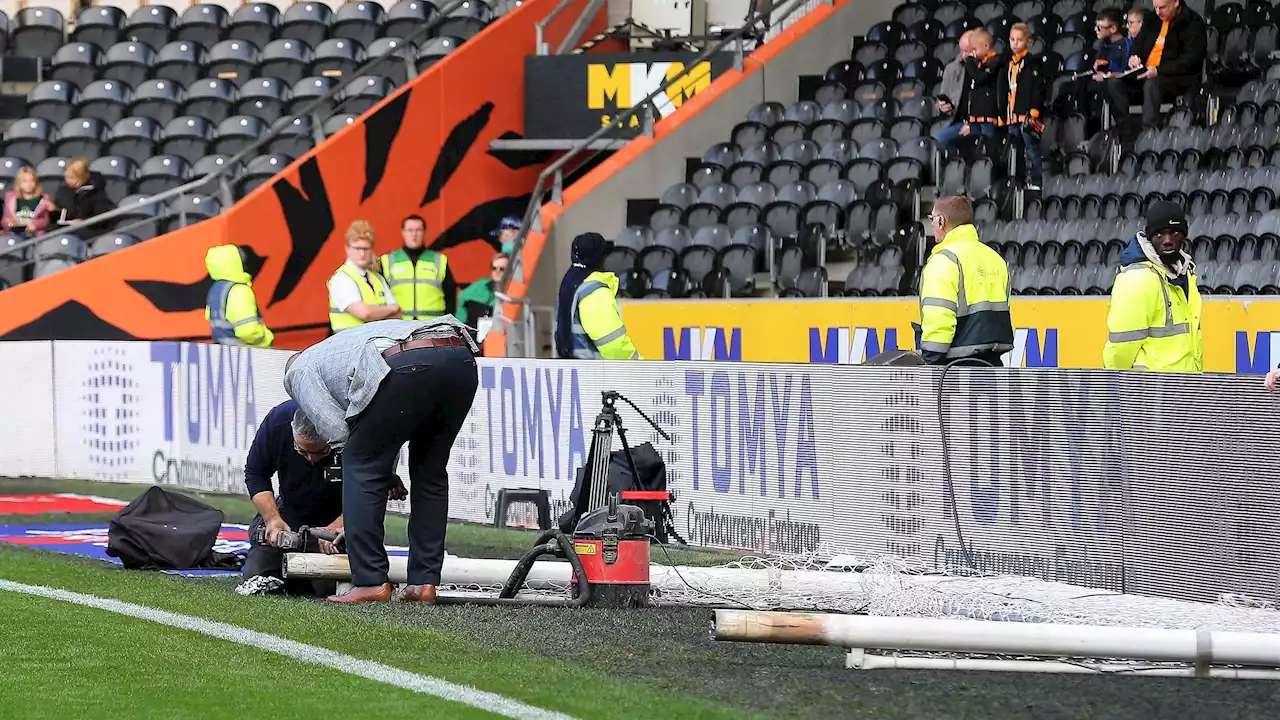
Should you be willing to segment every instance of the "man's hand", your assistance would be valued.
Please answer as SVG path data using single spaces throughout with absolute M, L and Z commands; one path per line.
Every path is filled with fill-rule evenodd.
M 964 136 L 968 136 L 971 132 L 970 125 L 967 123 L 961 126 L 959 131 L 959 135 Z
M 1096 82 L 1101 82 L 1107 79 L 1106 74 L 1099 72 L 1095 71 L 1092 76 L 1092 79 Z
M 339 554 L 338 546 L 344 535 L 344 529 L 337 529 L 337 535 L 333 541 L 328 541 L 321 539 L 318 540 L 319 547 L 322 553 L 327 554 Z
M 940 112 L 945 113 L 949 113 L 953 110 L 951 104 L 943 101 L 938 101 L 937 106 Z
M 1135 55 L 1131 55 L 1128 59 L 1128 68 L 1132 69 L 1138 67 L 1142 64 L 1141 59 Z
M 1141 80 L 1145 80 L 1153 78 L 1157 76 L 1158 72 L 1158 68 L 1150 68 L 1137 75 L 1137 79 Z
M 404 484 L 402 479 L 397 475 L 393 475 L 393 484 L 389 491 L 388 496 L 390 500 L 405 500 L 408 496 L 408 491 Z
M 278 542 L 279 536 L 281 532 L 292 532 L 291 528 L 279 516 L 265 522 L 266 539 L 268 544 L 272 546 L 279 547 Z
M 1264 381 L 1264 385 L 1267 390 L 1274 392 L 1280 389 L 1280 368 L 1270 370 L 1267 374 Z

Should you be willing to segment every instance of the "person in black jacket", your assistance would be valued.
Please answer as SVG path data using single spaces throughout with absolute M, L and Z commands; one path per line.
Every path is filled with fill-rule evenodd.
M 1028 190 L 1040 190 L 1043 174 L 1043 165 L 1040 139 L 1043 126 L 1041 119 L 1044 101 L 1046 79 L 1042 75 L 1038 61 L 1027 52 L 1032 39 L 1032 32 L 1027 24 L 1019 23 L 1010 27 L 1009 42 L 1010 52 L 999 81 L 1000 93 L 1006 100 L 1004 122 L 1009 131 L 1010 137 L 1024 146 L 1029 179 Z
M 974 29 L 971 37 L 972 57 L 965 60 L 965 90 L 956 117 L 964 118 L 965 122 L 944 127 L 934 132 L 934 138 L 940 147 L 948 149 L 955 148 L 960 138 L 975 135 L 995 137 L 1003 119 L 1003 100 L 1000 94 L 999 79 L 1003 66 L 1000 56 L 993 50 L 994 41 L 990 33 L 983 29 Z
M 1128 114 L 1129 99 L 1140 90 L 1143 100 L 1142 127 L 1157 127 L 1160 120 L 1159 106 L 1163 101 L 1183 95 L 1199 87 L 1206 54 L 1206 29 L 1202 17 L 1178 0 L 1154 0 L 1154 17 L 1148 13 L 1137 36 L 1133 40 L 1128 61 L 1128 69 L 1145 68 L 1140 72 L 1121 78 L 1110 78 L 1105 81 L 1106 93 L 1113 115 L 1119 119 L 1121 133 L 1127 137 L 1135 137 L 1138 131 Z
M 76 157 L 68 162 L 64 171 L 64 185 L 58 188 L 54 196 L 54 204 L 57 208 L 54 214 L 54 221 L 60 225 L 72 224 L 115 209 L 107 195 L 102 177 L 98 174 L 90 172 L 88 162 L 84 157 Z

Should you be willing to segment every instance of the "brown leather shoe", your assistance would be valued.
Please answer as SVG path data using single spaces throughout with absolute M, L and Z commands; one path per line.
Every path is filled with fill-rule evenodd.
M 436 604 L 437 600 L 437 589 L 435 585 L 406 585 L 395 593 L 395 600 L 402 602 L 411 602 L 427 604 Z
M 392 598 L 392 587 L 390 583 L 385 583 L 377 586 L 356 586 L 342 595 L 332 595 L 327 598 L 329 602 L 348 604 L 376 602 L 386 602 Z

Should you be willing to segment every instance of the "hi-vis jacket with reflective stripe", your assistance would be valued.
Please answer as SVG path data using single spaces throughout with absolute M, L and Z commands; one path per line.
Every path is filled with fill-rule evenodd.
M 618 277 L 612 273 L 596 271 L 587 276 L 575 293 L 573 301 L 572 324 L 573 356 L 578 359 L 598 359 L 615 360 L 642 359 L 629 336 L 620 314 L 615 298 L 618 286 Z
M 210 248 L 206 255 L 206 266 L 214 282 L 208 293 L 205 315 L 211 326 L 212 339 L 217 343 L 232 345 L 246 345 L 265 348 L 270 347 L 274 339 L 274 333 L 264 325 L 256 304 L 256 299 L 250 284 L 251 277 L 244 269 L 239 249 L 234 245 L 223 245 Z
M 443 287 L 447 266 L 447 258 L 444 254 L 425 249 L 415 264 L 402 248 L 381 256 L 382 274 L 389 283 L 393 295 L 401 309 L 403 319 L 432 319 L 446 313 L 446 302 Z
M 361 294 L 361 302 L 367 305 L 385 305 L 387 301 L 385 295 L 387 288 L 387 281 L 374 270 L 367 270 L 367 280 L 354 268 L 349 264 L 344 262 L 326 284 L 327 288 L 337 274 L 346 275 L 354 281 Z M 335 332 L 364 324 L 364 321 L 352 314 L 341 311 L 337 308 L 331 306 L 329 313 L 331 328 Z
M 1107 320 L 1109 336 L 1103 351 L 1103 367 L 1110 369 L 1141 369 L 1164 372 L 1199 373 L 1203 371 L 1203 341 L 1200 328 L 1202 303 L 1189 257 L 1179 261 L 1184 273 L 1172 271 L 1151 259 L 1157 255 L 1140 232 L 1132 241 L 1120 260 L 1122 266 L 1113 284 Z
M 951 230 L 933 250 L 923 270 L 921 285 L 921 327 L 920 349 L 926 361 L 935 364 L 957 359 L 978 356 L 993 357 L 1013 349 L 1014 334 L 1010 315 L 1008 268 L 1002 257 L 980 241 L 974 225 L 962 225 Z

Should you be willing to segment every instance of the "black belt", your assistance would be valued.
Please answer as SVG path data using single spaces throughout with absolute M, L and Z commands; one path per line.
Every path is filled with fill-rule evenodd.
M 389 358 L 402 352 L 410 350 L 433 347 L 467 346 L 466 340 L 458 335 L 433 338 L 425 338 L 403 342 L 385 349 L 381 354 L 385 358 Z

